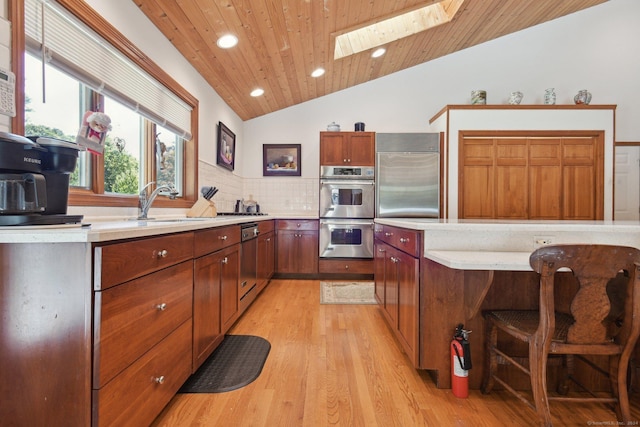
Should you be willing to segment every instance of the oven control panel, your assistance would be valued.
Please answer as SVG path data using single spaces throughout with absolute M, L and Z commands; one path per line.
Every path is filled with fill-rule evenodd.
M 321 166 L 320 171 L 320 178 L 347 179 L 369 179 L 373 180 L 375 176 L 375 168 L 371 166 L 351 166 L 347 167 L 337 166 Z

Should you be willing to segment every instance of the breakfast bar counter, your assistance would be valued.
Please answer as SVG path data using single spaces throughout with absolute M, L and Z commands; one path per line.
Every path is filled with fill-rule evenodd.
M 595 221 L 528 221 L 412 219 L 408 218 L 386 219 L 375 219 L 376 226 L 394 227 L 398 230 L 418 230 L 421 234 L 421 254 L 418 279 L 419 299 L 417 329 L 419 345 L 419 356 L 416 368 L 428 370 L 439 388 L 450 388 L 450 344 L 456 324 L 463 323 L 466 329 L 471 330 L 470 339 L 472 351 L 473 368 L 469 372 L 469 387 L 479 389 L 482 377 L 484 332 L 481 310 L 490 309 L 536 309 L 538 302 L 538 278 L 529 265 L 529 255 L 538 247 L 551 244 L 607 244 L 640 247 L 640 226 L 637 222 Z

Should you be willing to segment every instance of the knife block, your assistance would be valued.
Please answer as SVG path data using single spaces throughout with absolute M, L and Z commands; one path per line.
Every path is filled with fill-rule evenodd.
M 217 217 L 217 212 L 215 204 L 211 201 L 200 197 L 192 207 L 186 214 L 187 217 Z

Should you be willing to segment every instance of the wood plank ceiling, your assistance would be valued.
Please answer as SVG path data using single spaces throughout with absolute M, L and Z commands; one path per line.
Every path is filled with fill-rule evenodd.
M 223 99 L 244 121 L 372 80 L 523 29 L 603 3 L 608 0 L 465 0 L 451 22 L 389 43 L 384 46 L 388 51 L 380 58 L 371 58 L 371 49 L 334 61 L 335 37 L 345 32 L 431 4 L 436 0 L 266 0 L 132 0 L 176 47 Z M 216 45 L 217 38 L 226 33 L 234 33 L 239 39 L 239 45 L 225 51 Z M 322 77 L 314 78 L 309 75 L 320 66 L 327 71 Z M 248 94 L 257 87 L 264 89 L 264 95 L 254 98 Z

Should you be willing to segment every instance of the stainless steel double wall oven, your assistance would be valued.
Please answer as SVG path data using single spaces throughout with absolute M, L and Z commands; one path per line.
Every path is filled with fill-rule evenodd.
M 375 213 L 375 169 L 371 166 L 321 166 L 320 175 L 320 220 L 319 253 L 321 258 L 373 258 L 373 220 Z

